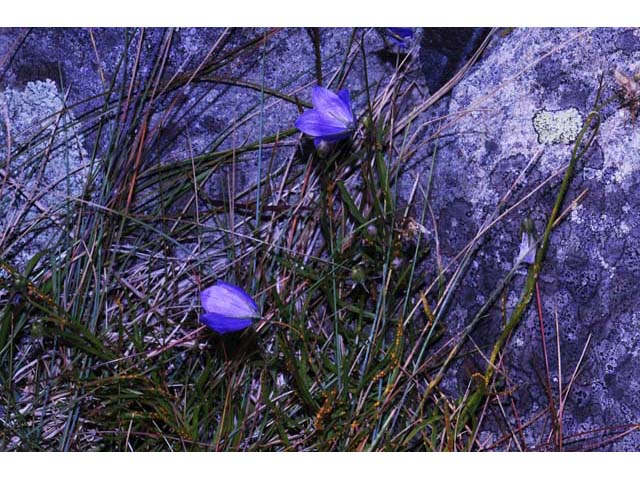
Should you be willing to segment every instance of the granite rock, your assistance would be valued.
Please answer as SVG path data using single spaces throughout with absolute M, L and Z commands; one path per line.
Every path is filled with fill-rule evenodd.
M 569 447 L 636 451 L 640 449 L 639 431 L 604 446 L 602 437 L 585 432 L 608 426 L 613 435 L 640 421 L 640 384 L 637 373 L 640 369 L 640 297 L 634 287 L 640 282 L 640 220 L 634 209 L 640 202 L 640 131 L 618 97 L 620 92 L 613 75 L 616 68 L 632 74 L 640 69 L 640 29 L 517 29 L 495 37 L 480 61 L 454 89 L 447 107 L 450 115 L 469 110 L 445 132 L 453 139 L 439 150 L 433 205 L 441 229 L 456 221 L 460 234 L 441 238 L 443 254 L 450 260 L 478 229 L 519 174 L 534 159 L 513 196 L 512 205 L 569 162 L 573 139 L 591 110 L 602 78 L 602 97 L 613 99 L 601 112 L 601 127 L 593 147 L 577 167 L 564 209 L 584 191 L 588 193 L 553 232 L 539 282 L 552 385 L 556 398 L 560 381 L 566 390 L 586 343 L 590 339 L 580 371 L 566 399 L 563 421 Z M 531 216 L 540 234 L 549 215 L 561 180 L 559 175 L 512 211 L 487 234 L 450 315 L 464 325 L 495 286 L 495 282 L 510 270 L 518 250 L 521 220 Z M 548 405 L 539 321 L 533 304 L 505 349 L 505 366 L 521 421 L 525 423 Z M 472 335 L 477 345 L 490 345 L 502 321 L 497 307 Z M 538 423 L 527 429 L 524 439 L 528 448 L 541 442 L 551 428 Z M 506 314 L 512 311 L 522 286 L 517 283 L 506 291 Z M 555 319 L 557 314 L 563 378 L 558 378 Z M 501 436 L 497 419 L 494 432 L 484 431 L 488 438 Z M 478 356 L 476 368 L 482 372 L 487 364 Z M 459 388 L 467 384 L 458 377 Z

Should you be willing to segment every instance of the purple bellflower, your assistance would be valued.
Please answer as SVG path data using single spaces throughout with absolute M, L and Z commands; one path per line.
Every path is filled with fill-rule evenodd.
M 350 137 L 355 127 L 355 118 L 352 111 L 349 93 L 347 89 L 340 90 L 337 94 L 321 86 L 314 86 L 312 93 L 312 100 L 313 108 L 302 113 L 295 122 L 296 128 L 308 135 L 314 137 L 314 144 L 318 147 L 324 142 L 332 143 Z
M 518 260 L 523 263 L 531 265 L 535 263 L 536 249 L 536 242 L 534 237 L 532 233 L 528 232 L 522 232 L 522 239 L 519 248 Z
M 518 255 L 515 261 L 531 265 L 535 263 L 536 251 L 537 246 L 535 236 L 535 227 L 531 218 L 527 217 L 522 221 L 521 232 L 522 236 Z
M 401 48 L 407 48 L 409 44 L 409 41 L 413 38 L 414 34 L 414 29 L 406 27 L 395 27 L 393 28 L 389 27 L 387 29 L 391 35 L 390 34 L 391 41 Z
M 201 292 L 201 303 L 206 313 L 201 315 L 200 321 L 217 333 L 222 335 L 227 333 L 239 331 L 251 326 L 254 320 L 260 317 L 258 307 L 251 297 L 243 289 L 221 281 L 217 281 L 217 283 Z

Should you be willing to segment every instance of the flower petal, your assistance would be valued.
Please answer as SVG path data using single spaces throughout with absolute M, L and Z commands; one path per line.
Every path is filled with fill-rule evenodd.
M 222 281 L 218 281 L 217 283 L 201 292 L 201 302 L 205 311 L 209 313 L 215 313 L 222 316 L 240 318 L 256 318 L 260 317 L 258 308 L 254 301 L 245 291 L 240 288 Z
M 346 126 L 333 117 L 325 115 L 317 110 L 314 109 L 304 111 L 295 122 L 295 126 L 302 132 L 315 137 L 338 136 L 346 134 Z
M 403 39 L 407 39 L 413 37 L 414 33 L 414 29 L 413 28 L 405 27 L 388 27 L 388 30 L 393 34 Z
M 345 131 L 339 134 L 331 135 L 327 135 L 315 137 L 314 141 L 333 143 L 350 137 L 351 135 L 351 131 L 345 130 Z
M 321 86 L 315 86 L 312 91 L 312 102 L 315 110 L 319 111 L 323 115 L 333 117 L 341 123 L 345 128 L 354 122 L 354 117 L 350 106 L 350 102 L 344 102 L 343 98 L 337 95 L 333 92 Z
M 211 329 L 217 333 L 222 335 L 228 333 L 240 331 L 245 329 L 252 325 L 252 320 L 248 318 L 242 318 L 228 317 L 214 313 L 206 313 L 200 316 L 200 321 Z
M 530 233 L 524 232 L 522 234 L 522 239 L 519 248 L 518 260 L 522 262 L 522 263 L 531 264 L 535 263 L 536 249 L 536 242 L 534 237 Z
M 344 104 L 349 111 L 350 114 L 353 122 L 353 116 L 350 98 L 349 90 L 345 88 L 346 89 L 341 89 L 337 94 L 340 99 Z

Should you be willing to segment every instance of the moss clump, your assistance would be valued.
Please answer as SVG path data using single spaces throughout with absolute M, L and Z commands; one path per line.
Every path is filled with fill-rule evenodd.
M 583 122 L 582 117 L 577 109 L 572 107 L 568 109 L 553 112 L 553 111 L 542 110 L 536 113 L 533 118 L 533 125 L 538 137 L 538 142 L 542 144 L 547 144 L 570 143 L 574 142 L 582 126 Z

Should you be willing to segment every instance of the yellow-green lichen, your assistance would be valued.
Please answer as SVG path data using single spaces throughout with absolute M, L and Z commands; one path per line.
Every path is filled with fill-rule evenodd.
M 572 143 L 576 138 L 579 132 L 582 127 L 583 121 L 582 117 L 577 109 L 572 107 L 568 109 L 553 112 L 553 111 L 542 110 L 536 113 L 533 118 L 533 125 L 538 137 L 538 142 L 542 144 Z

